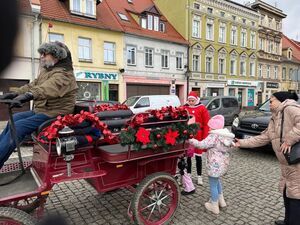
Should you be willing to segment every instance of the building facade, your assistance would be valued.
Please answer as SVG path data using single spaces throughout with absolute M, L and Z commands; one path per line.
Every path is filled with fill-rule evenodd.
M 41 0 L 42 11 L 41 14 L 43 21 L 41 27 L 41 36 L 42 42 L 53 41 L 59 41 L 65 43 L 71 51 L 72 55 L 74 71 L 79 88 L 77 96 L 77 99 L 92 100 L 104 100 L 123 101 L 125 97 L 121 91 L 123 82 L 120 70 L 123 68 L 123 52 L 124 40 L 122 27 L 116 22 L 108 18 L 114 18 L 106 4 L 100 4 L 95 0 L 84 0 L 80 1 L 76 0 L 57 1 Z
M 123 61 L 124 67 L 123 77 L 124 85 L 123 93 L 127 98 L 133 96 L 139 95 L 160 94 L 177 94 L 183 104 L 186 97 L 186 78 L 185 74 L 187 61 L 187 49 L 188 43 L 174 28 L 157 8 L 152 0 L 136 1 L 127 1 L 104 1 L 100 4 L 107 3 L 112 13 L 124 31 Z
M 290 40 L 287 36 L 283 35 L 282 40 L 282 62 L 281 60 L 282 74 L 281 89 L 285 91 L 300 93 L 299 92 L 300 84 L 299 86 L 300 78 L 300 48 L 299 44 L 291 39 Z
M 19 25 L 19 29 L 15 45 L 14 56 L 15 56 L 12 62 L 8 68 L 3 72 L 0 81 L 0 95 L 7 92 L 12 92 L 17 88 L 30 82 L 35 79 L 38 71 L 39 61 L 39 55 L 37 49 L 40 43 L 40 35 L 39 31 L 40 19 L 39 20 L 40 7 L 39 3 L 36 1 L 23 0 L 19 2 L 20 4 L 21 12 Z M 8 112 L 6 107 L 0 107 L 0 120 L 8 120 Z M 25 104 L 25 106 L 19 110 L 24 110 L 24 111 L 29 109 L 29 104 Z
M 256 82 L 257 76 L 257 58 L 258 28 L 259 14 L 251 8 L 236 3 L 231 1 L 215 0 L 211 1 L 205 0 L 190 0 L 186 1 L 174 0 L 156 0 L 155 2 L 180 33 L 190 42 L 189 51 L 189 63 L 188 67 L 189 71 L 189 89 L 198 92 L 202 98 L 204 96 L 229 95 L 236 96 L 243 106 L 254 106 L 257 102 L 258 83 Z M 168 9 L 170 4 L 173 5 L 172 9 Z
M 259 27 L 259 48 L 257 56 L 258 56 L 258 79 L 260 90 L 258 94 L 259 99 L 258 104 L 266 100 L 275 92 L 282 89 L 280 82 L 282 78 L 281 58 L 282 54 L 282 21 L 286 16 L 281 10 L 266 3 L 260 0 L 256 0 L 252 5 L 252 8 L 256 10 L 260 14 Z

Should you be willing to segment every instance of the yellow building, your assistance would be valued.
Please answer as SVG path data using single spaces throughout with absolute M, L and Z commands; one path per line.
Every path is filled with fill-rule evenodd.
M 118 90 L 122 89 L 122 77 L 121 74 L 123 66 L 123 36 L 122 29 L 112 20 L 106 20 L 105 17 L 111 16 L 109 10 L 102 4 L 97 4 L 95 0 L 89 6 L 87 0 L 78 1 L 72 0 L 62 2 L 58 1 L 50 1 L 42 0 L 41 5 L 42 9 L 41 42 L 54 41 L 60 41 L 65 43 L 71 51 L 72 55 L 75 76 L 78 82 L 79 89 L 77 98 L 89 100 L 105 100 L 124 101 L 123 92 Z M 77 4 L 82 2 L 87 4 Z
M 258 89 L 257 74 L 257 59 L 256 55 L 257 51 L 258 29 L 259 14 L 251 8 L 236 3 L 231 1 L 217 0 L 213 1 L 201 0 L 155 0 L 156 4 L 176 29 L 190 42 L 189 53 L 188 77 L 190 78 L 189 87 L 190 90 L 198 91 L 201 96 L 232 95 L 237 97 L 243 106 L 254 106 L 257 102 L 256 94 Z

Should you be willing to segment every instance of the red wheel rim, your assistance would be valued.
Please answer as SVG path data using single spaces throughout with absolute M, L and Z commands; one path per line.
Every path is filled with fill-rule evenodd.
M 139 199 L 138 206 L 138 212 L 140 217 L 144 224 L 153 225 L 157 225 L 162 224 L 170 219 L 174 212 L 176 211 L 178 203 L 178 197 L 179 199 L 178 193 L 177 186 L 172 180 L 164 178 L 159 179 L 154 181 L 146 187 Z
M 6 225 L 20 225 L 22 224 L 12 219 L 8 218 L 0 218 L 0 224 L 3 225 L 1 224 Z

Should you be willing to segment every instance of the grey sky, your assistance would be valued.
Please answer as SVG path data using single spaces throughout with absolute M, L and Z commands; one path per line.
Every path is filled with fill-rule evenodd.
M 281 9 L 287 16 L 283 21 L 283 33 L 288 36 L 288 37 L 296 40 L 297 38 L 300 42 L 300 1 L 298 0 L 263 0 L 274 7 L 276 1 L 277 7 L 277 8 Z M 243 4 L 250 1 L 246 0 L 233 0 L 242 4 Z M 253 0 L 249 2 L 253 2 L 255 0 Z

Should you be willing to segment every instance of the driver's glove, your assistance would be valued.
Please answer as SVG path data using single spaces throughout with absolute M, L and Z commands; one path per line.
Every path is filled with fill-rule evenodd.
M 19 95 L 15 92 L 11 92 L 1 95 L 0 96 L 0 100 L 11 99 L 13 99 Z
M 12 105 L 10 106 L 15 107 L 21 107 L 23 103 L 30 102 L 28 101 L 33 100 L 33 94 L 31 92 L 27 92 L 24 94 L 22 94 L 18 96 L 13 99 L 16 102 L 12 103 Z

